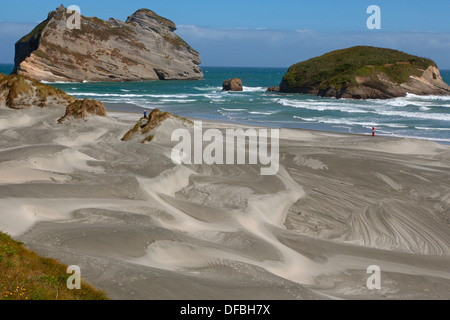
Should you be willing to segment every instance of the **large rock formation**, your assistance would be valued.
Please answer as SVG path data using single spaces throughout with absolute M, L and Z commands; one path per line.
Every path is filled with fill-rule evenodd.
M 291 66 L 281 82 L 280 91 L 288 93 L 307 93 L 327 97 L 365 99 L 384 99 L 404 96 L 408 93 L 420 95 L 450 95 L 450 88 L 443 80 L 435 63 L 431 60 L 411 55 L 395 50 L 363 46 L 359 46 L 346 49 L 334 51 L 321 56 Z
M 55 11 L 50 12 L 47 19 L 40 24 L 30 33 L 16 43 L 15 67 L 13 72 L 22 75 L 27 75 L 36 79 L 53 82 L 58 81 L 80 82 L 87 81 L 130 81 L 153 80 L 195 80 L 203 78 L 203 71 L 197 66 L 201 63 L 199 53 L 173 32 L 177 29 L 173 22 L 158 15 L 151 10 L 143 9 L 137 11 L 124 22 L 112 18 L 106 21 L 93 17 L 87 17 L 81 16 L 81 29 L 72 29 L 67 28 L 67 21 L 74 13 L 67 13 L 65 6 L 61 6 Z

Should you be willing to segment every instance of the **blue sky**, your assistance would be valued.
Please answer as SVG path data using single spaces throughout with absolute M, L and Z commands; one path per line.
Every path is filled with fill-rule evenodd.
M 450 0 L 444 0 L 369 0 L 285 0 L 279 1 L 255 0 L 178 0 L 126 1 L 120 0 L 98 1 L 75 0 L 67 1 L 57 0 L 39 1 L 24 0 L 20 1 L 2 1 L 0 16 L 0 63 L 12 63 L 14 55 L 14 43 L 46 17 L 49 11 L 53 10 L 62 3 L 67 7 L 71 5 L 79 5 L 84 16 L 95 16 L 105 19 L 113 17 L 123 20 L 139 8 L 148 8 L 175 22 L 178 27 L 177 33 L 200 52 L 204 66 L 251 66 L 286 67 L 294 63 L 337 49 L 358 45 L 371 45 L 391 48 L 422 56 L 431 58 L 437 62 L 441 69 L 450 69 Z M 366 26 L 366 22 L 370 15 L 365 12 L 370 5 L 378 5 L 381 9 L 381 30 L 369 30 Z

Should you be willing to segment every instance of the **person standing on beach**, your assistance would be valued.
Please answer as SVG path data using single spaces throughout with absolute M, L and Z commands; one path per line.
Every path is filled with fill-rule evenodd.
M 372 127 L 372 136 L 375 137 L 375 127 Z
M 147 119 L 147 110 L 144 110 L 144 118 Z

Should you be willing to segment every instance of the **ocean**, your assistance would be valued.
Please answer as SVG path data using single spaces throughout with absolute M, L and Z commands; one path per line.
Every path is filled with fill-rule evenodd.
M 286 127 L 361 134 L 371 134 L 373 125 L 378 135 L 397 137 L 417 138 L 450 144 L 450 97 L 409 95 L 405 97 L 387 100 L 353 100 L 315 97 L 311 95 L 268 93 L 266 89 L 271 86 L 278 86 L 288 68 L 245 68 L 203 67 L 205 78 L 199 81 L 165 81 L 114 83 L 54 83 L 53 85 L 80 99 L 85 98 L 96 99 L 106 103 L 135 104 L 143 110 L 157 108 L 174 113 L 181 116 L 201 119 L 216 120 L 274 127 Z M 222 92 L 222 84 L 225 80 L 240 76 L 244 85 L 244 92 Z M 450 70 L 440 70 L 445 82 L 450 84 Z M 0 72 L 9 73 L 13 66 L 9 65 L 0 65 Z M 124 105 L 122 110 L 126 112 L 128 107 Z

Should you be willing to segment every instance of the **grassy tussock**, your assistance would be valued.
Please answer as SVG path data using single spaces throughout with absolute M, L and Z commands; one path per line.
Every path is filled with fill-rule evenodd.
M 84 99 L 82 100 L 77 100 L 73 102 L 66 108 L 66 112 L 64 116 L 58 120 L 59 124 L 63 122 L 69 118 L 81 119 L 85 120 L 90 115 L 96 116 L 107 117 L 106 109 L 103 103 L 99 101 L 95 100 Z
M 126 133 L 122 139 L 122 141 L 127 141 L 131 140 L 134 135 L 140 131 L 141 127 L 145 125 L 146 124 L 142 124 L 144 119 L 142 118 L 133 128 Z
M 68 104 L 76 100 L 75 98 L 67 94 L 61 90 L 45 84 L 43 84 L 36 80 L 22 75 L 9 75 L 11 76 L 1 75 L 0 78 L 0 100 L 4 101 L 7 107 L 15 109 L 19 109 L 28 108 L 33 106 L 46 107 L 49 96 L 64 103 Z
M 53 259 L 45 258 L 39 256 L 35 253 L 25 248 L 23 244 L 14 240 L 7 235 L 0 232 L 0 300 L 108 300 L 107 296 L 102 292 L 96 289 L 82 280 L 81 290 L 69 290 L 67 287 L 67 280 L 70 276 L 67 272 L 67 266 L 60 263 Z
M 159 109 L 155 109 L 150 113 L 149 118 L 147 124 L 142 129 L 142 133 L 144 133 L 145 134 L 154 129 L 162 123 L 162 122 L 171 117 L 171 114 L 168 112 L 163 112 Z
M 122 139 L 122 141 L 128 141 L 132 139 L 135 135 L 139 133 L 145 135 L 160 125 L 164 121 L 169 118 L 174 117 L 171 113 L 167 112 L 163 112 L 159 109 L 154 109 L 146 120 L 145 118 L 140 119 L 138 123 L 130 130 L 126 133 Z M 143 143 L 148 142 L 153 140 L 154 135 L 149 135 L 141 142 Z

